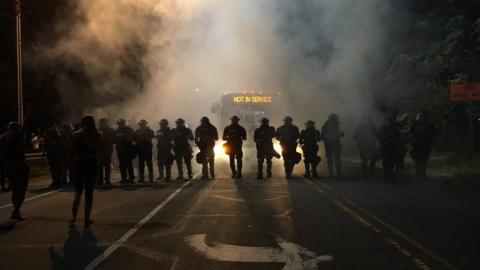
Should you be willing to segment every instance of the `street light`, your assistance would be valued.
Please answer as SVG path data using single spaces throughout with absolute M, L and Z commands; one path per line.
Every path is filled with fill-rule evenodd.
M 21 13 L 21 0 L 15 0 L 16 24 L 16 49 L 17 71 L 17 89 L 18 111 L 18 122 L 21 126 L 24 124 L 23 101 L 23 93 L 22 62 L 22 36 Z

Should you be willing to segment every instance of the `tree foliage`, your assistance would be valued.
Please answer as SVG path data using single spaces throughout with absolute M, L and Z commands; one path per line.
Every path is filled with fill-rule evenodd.
M 454 103 L 450 100 L 449 87 L 451 83 L 480 83 L 480 13 L 476 12 L 480 9 L 480 3 L 469 1 L 435 1 L 431 2 L 425 0 L 423 8 L 415 12 L 413 4 L 406 6 L 404 11 L 413 16 L 403 29 L 407 34 L 401 37 L 390 36 L 394 44 L 389 57 L 389 67 L 385 75 L 385 92 L 382 97 L 387 111 L 398 111 L 407 112 L 413 115 L 418 112 L 426 110 L 432 115 L 440 131 L 440 146 L 450 146 L 440 148 L 446 150 L 457 149 L 466 150 L 457 147 L 465 145 L 464 140 L 468 136 L 469 122 L 467 108 L 480 109 L 479 104 Z M 399 12 L 398 8 L 394 11 Z

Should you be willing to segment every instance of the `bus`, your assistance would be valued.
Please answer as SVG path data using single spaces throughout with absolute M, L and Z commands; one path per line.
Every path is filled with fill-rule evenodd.
M 230 124 L 230 118 L 234 115 L 239 116 L 241 125 L 245 127 L 250 134 L 259 124 L 261 118 L 270 116 L 282 97 L 281 92 L 274 95 L 261 92 L 242 92 L 240 93 L 224 93 L 221 98 L 220 102 L 214 103 L 211 110 L 212 114 L 216 115 L 216 122 L 222 129 Z
M 280 92 L 274 94 L 261 92 L 242 92 L 238 93 L 225 93 L 221 96 L 220 101 L 213 104 L 210 112 L 215 115 L 217 124 L 220 132 L 227 126 L 230 124 L 230 119 L 234 114 L 240 118 L 240 123 L 247 131 L 247 137 L 250 137 L 246 144 L 246 148 L 251 148 L 254 144 L 252 138 L 254 130 L 260 125 L 261 118 L 265 117 L 269 118 L 275 113 L 275 109 L 281 108 L 283 99 L 283 94 Z M 224 142 L 220 140 L 214 148 L 216 155 L 225 157 L 222 146 Z M 275 150 L 280 153 L 282 151 L 278 141 L 274 141 L 274 146 Z

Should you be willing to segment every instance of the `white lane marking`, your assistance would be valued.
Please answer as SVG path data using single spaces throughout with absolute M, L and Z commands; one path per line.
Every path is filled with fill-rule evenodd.
M 199 234 L 186 237 L 184 240 L 198 252 L 210 259 L 219 261 L 236 262 L 265 263 L 286 263 L 282 269 L 286 270 L 301 269 L 317 269 L 317 264 L 322 261 L 332 261 L 333 257 L 329 255 L 318 256 L 313 252 L 305 248 L 293 243 L 287 242 L 281 238 L 277 238 L 277 243 L 280 248 L 241 246 L 223 244 L 215 242 L 211 247 L 205 243 L 206 234 Z
M 177 255 L 174 260 L 174 261 L 171 266 L 170 269 L 170 270 L 174 270 L 175 269 L 178 262 L 179 256 Z
M 216 194 L 212 195 L 209 195 L 214 198 L 226 200 L 238 202 L 243 202 L 247 200 L 240 198 L 235 198 L 221 195 L 217 195 Z M 248 201 L 272 201 L 281 199 L 292 196 L 289 194 L 287 195 L 280 195 L 275 197 L 263 199 L 252 199 Z
M 177 195 L 187 186 L 192 182 L 188 181 L 181 186 L 171 194 L 162 202 L 158 205 L 152 210 L 136 224 L 128 231 L 117 240 L 110 246 L 101 254 L 89 263 L 84 269 L 87 270 L 92 270 L 94 269 L 124 243 L 155 215 L 162 209 Z
M 26 202 L 40 198 L 50 195 L 54 193 L 56 193 L 63 190 L 64 189 L 58 189 L 60 190 L 56 190 L 44 193 L 31 197 L 28 198 L 23 201 Z M 11 203 L 6 205 L 0 206 L 0 210 L 1 209 L 7 208 L 12 206 L 12 204 Z
M 130 251 L 140 256 L 147 258 L 156 262 L 163 263 L 166 261 L 164 260 L 169 260 L 172 258 L 170 257 L 165 255 L 149 249 L 144 248 L 129 244 L 122 245 Z

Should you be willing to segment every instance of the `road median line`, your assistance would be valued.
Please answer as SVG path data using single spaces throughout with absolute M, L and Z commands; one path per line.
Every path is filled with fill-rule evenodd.
M 321 186 L 335 196 L 337 196 L 341 199 L 346 203 L 363 215 L 371 219 L 381 225 L 385 228 L 405 241 L 409 243 L 417 248 L 441 264 L 445 267 L 451 270 L 459 270 L 458 268 L 429 249 L 425 247 L 417 241 L 412 238 L 381 219 L 365 209 L 361 207 L 354 202 L 347 198 L 342 194 L 336 191 L 332 188 L 324 183 L 320 183 Z M 311 181 L 307 180 L 306 182 L 312 185 L 314 189 L 318 191 L 317 186 Z M 338 205 L 339 203 L 344 206 L 344 205 L 337 201 L 336 199 L 332 198 L 334 202 Z M 361 216 L 353 211 L 357 216 L 361 217 Z

